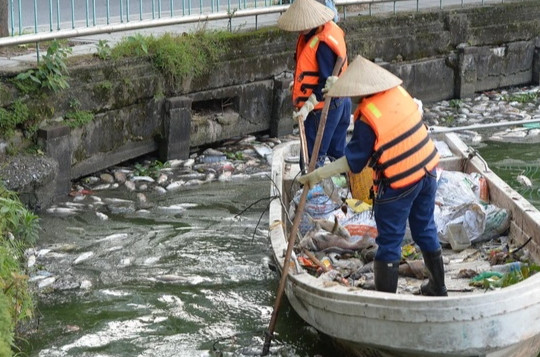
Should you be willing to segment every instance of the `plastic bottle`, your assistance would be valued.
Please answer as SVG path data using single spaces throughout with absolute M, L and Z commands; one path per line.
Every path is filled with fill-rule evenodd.
M 479 199 L 486 203 L 489 203 L 489 189 L 488 184 L 486 178 L 482 176 L 482 177 L 479 178 Z
M 493 271 L 503 273 L 508 273 L 517 271 L 521 271 L 521 267 L 527 265 L 523 263 L 518 261 L 519 262 L 513 262 L 505 264 L 491 266 L 490 270 Z

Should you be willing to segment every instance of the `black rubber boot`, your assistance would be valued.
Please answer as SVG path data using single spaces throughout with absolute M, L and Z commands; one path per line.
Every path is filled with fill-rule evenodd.
M 398 279 L 399 261 L 391 262 L 387 262 L 374 260 L 374 277 L 375 287 L 377 291 L 393 293 L 396 293 Z
M 448 296 L 447 291 L 444 280 L 445 280 L 444 266 L 442 258 L 441 250 L 433 252 L 422 252 L 423 257 L 425 265 L 429 272 L 429 281 L 421 285 L 421 294 L 428 296 Z

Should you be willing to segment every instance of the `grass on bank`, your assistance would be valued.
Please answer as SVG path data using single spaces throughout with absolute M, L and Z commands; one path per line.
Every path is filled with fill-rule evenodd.
M 14 192 L 7 190 L 0 183 L 0 356 L 12 357 L 12 349 L 14 345 L 15 327 L 20 323 L 33 317 L 34 307 L 32 296 L 28 287 L 28 278 L 24 270 L 24 250 L 34 244 L 37 240 L 39 226 L 38 217 L 26 209 Z
M 145 36 L 139 34 L 125 38 L 112 49 L 107 48 L 102 43 L 98 51 L 98 58 L 106 57 L 105 53 L 110 52 L 110 58 L 115 59 L 126 57 L 141 57 L 148 56 L 156 68 L 160 70 L 170 83 L 176 83 L 186 76 L 196 76 L 207 73 L 220 56 L 226 49 L 223 43 L 224 39 L 233 35 L 223 32 L 197 32 L 189 34 L 177 35 L 167 33 L 159 37 Z

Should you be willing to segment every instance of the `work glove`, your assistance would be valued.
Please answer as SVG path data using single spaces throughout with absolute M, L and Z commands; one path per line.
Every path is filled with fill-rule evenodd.
M 308 186 L 309 189 L 313 188 L 316 184 L 326 178 L 328 178 L 341 173 L 349 172 L 350 170 L 346 157 L 345 156 L 333 162 L 319 168 L 305 175 L 301 176 L 298 180 L 302 185 Z
M 314 108 L 319 102 L 317 100 L 315 94 L 311 94 L 307 101 L 304 104 L 298 111 L 294 112 L 293 113 L 293 118 L 297 121 L 301 120 L 305 121 L 308 115 Z
M 332 87 L 335 84 L 339 77 L 335 76 L 329 76 L 326 81 L 325 84 L 324 88 L 322 89 L 322 93 L 326 94 Z

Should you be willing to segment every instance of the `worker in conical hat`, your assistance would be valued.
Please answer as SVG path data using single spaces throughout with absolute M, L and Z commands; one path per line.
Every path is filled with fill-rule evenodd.
M 374 262 L 375 284 L 377 290 L 394 293 L 397 289 L 399 263 L 401 259 L 401 246 L 408 221 L 413 240 L 421 249 L 425 264 L 429 272 L 429 281 L 421 286 L 422 295 L 447 296 L 444 278 L 444 267 L 434 217 L 435 196 L 437 187 L 436 172 L 439 156 L 433 141 L 429 138 L 418 104 L 401 85 L 402 80 L 382 67 L 359 55 L 329 90 L 327 95 L 334 97 L 352 97 L 358 99 L 358 106 L 354 114 L 354 129 L 351 140 L 347 144 L 344 157 L 299 178 L 300 182 L 311 187 L 321 180 L 339 173 L 351 171 L 355 173 L 359 172 L 368 164 L 374 171 L 372 191 L 373 207 L 378 234 L 376 240 L 378 247 Z
M 324 89 L 328 78 L 332 76 L 333 70 L 339 57 L 345 60 L 340 73 L 347 68 L 347 54 L 344 31 L 332 20 L 335 15 L 334 11 L 322 4 L 314 0 L 296 0 L 278 20 L 278 25 L 282 30 L 299 32 L 295 56 L 296 63 L 291 91 L 294 109 L 293 118 L 304 122 L 308 153 L 311 157 L 324 103 Z M 317 158 L 319 166 L 327 156 L 331 160 L 343 157 L 346 142 L 347 129 L 350 123 L 351 105 L 350 98 L 336 98 L 331 101 L 324 132 Z

